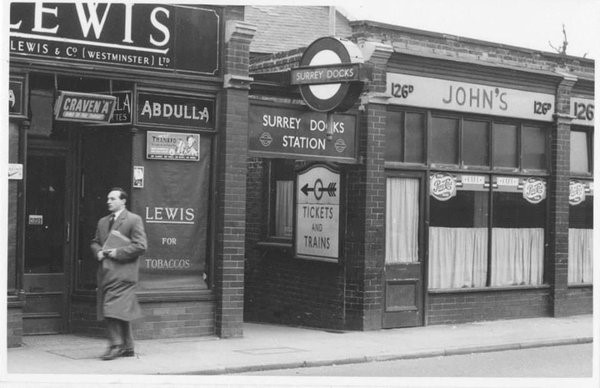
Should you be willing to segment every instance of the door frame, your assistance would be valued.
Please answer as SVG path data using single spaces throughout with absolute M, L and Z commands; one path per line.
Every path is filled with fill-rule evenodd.
M 385 169 L 385 176 L 386 188 L 385 211 L 387 214 L 387 182 L 388 178 L 402 178 L 417 179 L 419 182 L 419 192 L 418 196 L 419 206 L 418 233 L 418 255 L 421 268 L 420 289 L 416 290 L 420 293 L 420 302 L 418 308 L 421 312 L 417 326 L 424 326 L 427 321 L 426 317 L 427 297 L 427 276 L 428 270 L 427 259 L 428 255 L 427 232 L 428 229 L 426 223 L 428 219 L 426 212 L 428 212 L 427 198 L 425 192 L 428 188 L 428 169 L 416 170 L 405 170 Z M 387 219 L 384 214 L 384 241 L 383 292 L 382 321 L 382 327 L 385 317 L 385 306 L 387 294 L 386 280 L 385 247 L 385 241 L 387 241 Z M 399 285 L 407 281 L 398 281 Z
M 27 162 L 29 157 L 33 155 L 60 155 L 64 157 L 65 161 L 65 193 L 64 204 L 65 230 L 63 230 L 63 238 L 66 238 L 63 250 L 63 266 L 64 280 L 61 312 L 62 316 L 61 333 L 69 333 L 71 330 L 71 319 L 70 319 L 73 270 L 74 252 L 76 230 L 77 226 L 74 205 L 75 192 L 74 179 L 74 156 L 70 130 L 68 132 L 68 139 L 64 140 L 56 140 L 44 138 L 32 137 L 28 137 L 24 159 L 24 171 L 26 172 L 28 167 Z M 25 266 L 25 252 L 26 238 L 25 234 L 27 218 L 26 212 L 27 204 L 27 182 L 25 180 L 23 194 L 23 214 L 22 218 L 23 222 L 21 238 L 22 256 L 19 270 L 21 277 L 21 285 L 24 286 Z M 27 172 L 25 178 L 27 179 Z

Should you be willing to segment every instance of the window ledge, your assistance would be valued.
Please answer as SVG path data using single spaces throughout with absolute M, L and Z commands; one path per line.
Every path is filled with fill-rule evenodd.
M 212 291 L 207 289 L 201 290 L 146 290 L 136 291 L 136 295 L 140 303 L 165 302 L 190 301 L 212 301 L 215 299 Z M 97 296 L 95 291 L 87 292 L 80 292 L 77 294 L 73 294 L 73 300 L 88 302 L 95 301 Z
M 214 301 L 215 299 L 213 292 L 207 289 L 202 290 L 173 290 L 169 291 L 157 290 L 149 290 L 137 291 L 136 294 L 140 303 L 167 302 L 199 301 Z
M 507 291 L 526 290 L 549 289 L 551 285 L 545 284 L 541 285 L 535 285 L 537 286 L 529 285 L 503 286 L 499 287 L 487 287 L 471 288 L 449 289 L 433 289 L 427 290 L 428 293 L 433 294 L 458 293 L 463 293 L 486 292 Z
M 262 248 L 267 248 L 278 249 L 287 250 L 287 249 L 291 250 L 293 247 L 292 241 L 288 242 L 264 241 L 261 241 L 256 243 L 256 246 Z
M 573 284 L 568 284 L 568 288 L 593 288 L 593 283 L 571 283 Z

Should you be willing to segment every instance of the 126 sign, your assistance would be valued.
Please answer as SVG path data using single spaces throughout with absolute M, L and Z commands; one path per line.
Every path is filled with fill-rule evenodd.
M 578 98 L 572 97 L 570 103 L 570 114 L 574 117 L 572 122 L 575 124 L 586 125 L 593 125 L 594 117 L 594 99 Z

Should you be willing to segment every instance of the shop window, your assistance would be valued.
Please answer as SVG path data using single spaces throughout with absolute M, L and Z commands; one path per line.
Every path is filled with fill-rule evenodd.
M 527 200 L 522 191 L 510 192 L 516 188 L 512 187 L 508 192 L 501 188 L 493 192 L 493 205 L 491 271 L 491 286 L 530 285 L 537 285 L 542 284 L 543 278 L 544 249 L 544 234 L 546 219 L 546 200 L 539 197 Z M 541 180 L 536 180 L 535 184 L 539 185 L 540 189 L 545 191 L 545 183 Z
M 389 111 L 387 115 L 385 150 L 385 160 L 388 161 L 402 162 L 404 158 L 403 152 L 404 144 L 403 135 L 403 112 Z
M 497 123 L 493 123 L 493 155 L 494 167 L 518 168 L 518 154 L 517 127 L 516 125 Z
M 522 136 L 522 145 L 521 149 L 522 159 L 522 169 L 531 169 L 542 170 L 546 169 L 546 133 L 543 128 L 528 126 L 522 126 L 521 132 Z
M 443 173 L 432 173 L 430 177 L 429 216 L 429 289 L 445 289 L 474 288 L 490 286 L 540 285 L 543 281 L 544 263 L 544 241 L 546 218 L 545 181 L 539 178 L 505 177 L 495 177 L 472 175 L 455 175 Z M 490 179 L 495 182 L 490 189 Z
M 404 162 L 415 163 L 424 163 L 424 146 L 425 124 L 425 118 L 424 114 L 418 113 L 407 112 L 405 118 L 405 137 L 406 141 L 405 158 Z
M 407 112 L 401 112 L 389 111 L 387 118 L 385 152 L 385 159 L 388 161 L 412 163 L 423 163 L 424 159 L 424 151 L 425 117 L 423 113 Z
M 479 121 L 463 120 L 462 137 L 462 148 L 463 164 L 469 166 L 489 166 L 489 161 L 488 153 L 489 145 L 489 135 L 488 124 L 487 122 Z
M 270 162 L 270 190 L 269 237 L 291 239 L 293 230 L 293 199 L 294 177 L 294 160 L 274 159 Z
M 591 143 L 587 132 L 581 131 L 576 131 L 572 130 L 570 134 L 570 169 L 572 173 L 582 174 L 591 174 L 589 144 Z
M 458 160 L 458 119 L 439 117 L 432 117 L 430 130 L 431 136 L 429 155 L 431 164 L 447 164 L 456 165 Z
M 487 191 L 465 190 L 456 190 L 455 195 L 448 198 L 437 198 L 433 193 L 430 197 L 429 257 L 429 289 L 467 288 L 482 287 L 486 286 L 488 247 L 488 202 L 489 195 Z
M 386 251 L 385 264 L 404 263 L 411 263 L 419 261 L 418 242 L 419 214 L 419 180 L 414 178 L 400 178 L 392 177 L 387 179 L 386 196 Z
M 569 227 L 568 272 L 568 284 L 592 283 L 593 273 L 593 195 L 583 195 L 583 201 L 578 203 L 571 203 L 569 210 Z

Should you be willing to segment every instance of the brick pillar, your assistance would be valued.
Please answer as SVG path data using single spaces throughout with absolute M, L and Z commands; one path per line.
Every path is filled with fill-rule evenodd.
M 568 315 L 567 300 L 568 274 L 568 239 L 569 217 L 569 187 L 570 165 L 570 124 L 572 119 L 569 108 L 572 87 L 576 81 L 575 77 L 566 75 L 557 88 L 555 123 L 552 130 L 550 147 L 551 163 L 551 174 L 548 187 L 549 208 L 548 259 L 548 281 L 551 288 L 550 309 L 551 315 L 557 317 Z
M 372 67 L 372 79 L 366 87 L 367 92 L 362 96 L 360 109 L 364 112 L 360 115 L 359 126 L 359 152 L 361 163 L 348 168 L 348 199 L 346 247 L 346 290 L 345 294 L 346 316 L 346 326 L 351 329 L 373 330 L 381 328 L 383 301 L 383 288 L 385 216 L 385 175 L 384 166 L 386 111 L 386 106 L 381 104 L 387 100 L 381 96 L 385 91 L 387 61 L 392 53 L 392 48 L 386 45 L 371 43 L 360 43 L 367 65 Z
M 223 61 L 224 75 L 224 89 L 219 96 L 220 106 L 220 120 L 218 142 L 216 217 L 215 275 L 216 312 L 215 323 L 217 336 L 224 337 L 242 337 L 244 287 L 245 227 L 246 197 L 246 171 L 248 120 L 248 91 L 251 78 L 248 77 L 249 55 L 249 46 L 256 30 L 254 26 L 239 20 L 228 20 L 226 27 Z

